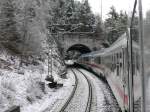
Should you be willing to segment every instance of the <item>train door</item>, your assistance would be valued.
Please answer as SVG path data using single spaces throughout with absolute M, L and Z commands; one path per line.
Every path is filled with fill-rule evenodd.
M 114 71 L 116 75 L 117 73 L 117 68 L 118 70 L 117 63 L 117 53 L 114 53 Z
M 120 78 L 122 81 L 123 73 L 123 53 L 122 55 L 123 51 L 121 49 L 120 54 L 119 62 L 120 74 Z
M 114 72 L 115 66 L 115 56 L 116 55 L 112 54 L 112 72 Z
M 125 72 L 125 52 L 123 47 L 122 50 L 122 79 L 124 85 Z

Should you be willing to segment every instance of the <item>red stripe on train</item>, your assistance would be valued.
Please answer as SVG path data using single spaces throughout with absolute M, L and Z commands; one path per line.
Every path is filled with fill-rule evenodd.
M 124 94 L 123 90 L 119 87 L 118 86 L 118 85 L 113 82 L 113 83 L 119 94 L 125 104 L 128 105 L 128 95 Z
M 105 68 L 101 65 L 96 64 L 92 63 L 92 64 L 88 62 L 84 62 L 83 64 L 87 64 L 96 68 L 104 69 Z

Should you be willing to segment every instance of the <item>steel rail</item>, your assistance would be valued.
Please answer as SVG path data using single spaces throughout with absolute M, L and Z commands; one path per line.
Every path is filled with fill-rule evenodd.
M 77 88 L 78 83 L 78 79 L 74 71 L 71 69 L 71 70 L 73 73 L 75 77 L 75 84 L 72 92 L 71 93 L 71 94 L 64 105 L 63 106 L 59 112 L 64 112 L 67 107 L 74 96 Z
M 92 97 L 92 93 L 93 95 L 92 90 L 92 86 L 90 81 L 84 73 L 78 69 L 76 70 L 79 71 L 86 79 L 88 83 L 89 87 L 89 95 L 87 105 L 85 112 L 90 112 L 91 111 Z
M 87 104 L 85 111 L 86 112 L 90 112 L 91 108 L 92 100 L 92 86 L 89 80 L 85 74 L 81 71 L 77 69 L 76 70 L 78 71 L 84 76 L 87 81 L 89 89 L 89 92 Z M 59 112 L 65 112 L 65 110 L 68 106 L 73 98 L 76 92 L 77 87 L 78 83 L 78 79 L 75 72 L 71 69 L 75 77 L 75 86 L 71 94 L 66 102 Z

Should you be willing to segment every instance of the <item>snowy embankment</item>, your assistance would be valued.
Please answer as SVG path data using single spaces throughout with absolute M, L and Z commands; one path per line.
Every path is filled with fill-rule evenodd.
M 18 70 L 19 60 L 20 60 L 18 57 L 7 54 L 9 53 L 4 52 L 0 54 L 0 91 L 0 112 L 2 112 L 13 106 L 20 106 L 21 112 L 41 112 L 45 110 L 56 103 L 58 99 L 62 99 L 65 94 L 66 96 L 69 90 L 72 89 L 71 85 L 72 79 L 68 78 L 69 79 L 60 79 L 58 75 L 57 76 L 55 70 L 53 73 L 55 77 L 59 83 L 63 83 L 63 87 L 59 89 L 50 89 L 47 85 L 48 82 L 44 81 L 47 75 L 47 66 L 46 62 L 44 62 L 38 61 L 38 65 L 33 65 L 29 64 L 28 66 L 25 65 Z

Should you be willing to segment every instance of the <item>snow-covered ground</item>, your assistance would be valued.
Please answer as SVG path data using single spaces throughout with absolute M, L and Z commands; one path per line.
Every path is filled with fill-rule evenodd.
M 75 83 L 75 79 L 74 75 L 71 70 L 68 70 L 67 75 L 68 79 L 66 80 L 64 80 L 64 84 L 63 88 L 59 89 L 56 93 L 55 95 L 53 92 L 53 96 L 52 98 L 54 99 L 49 99 L 49 104 L 48 108 L 47 108 L 43 111 L 41 112 L 60 112 L 60 111 L 64 105 L 67 101 L 72 92 L 74 88 Z
M 46 95 L 44 95 L 42 99 L 38 101 L 33 104 L 29 105 L 26 105 L 26 106 L 22 108 L 21 112 L 57 112 L 63 105 L 66 99 L 68 99 L 69 95 L 71 92 L 73 88 L 72 84 L 73 86 L 74 84 L 74 79 L 72 74 L 70 73 L 72 72 L 68 72 L 68 79 L 64 79 L 58 82 L 60 82 L 64 84 L 64 86 L 62 88 L 58 89 L 51 89 L 47 88 L 47 92 Z
M 56 107 L 53 105 L 55 104 L 61 100 L 67 98 L 68 95 L 72 89 L 72 85 L 74 78 L 68 76 L 68 79 L 64 79 L 60 78 L 57 74 L 57 68 L 54 69 L 53 74 L 58 83 L 62 83 L 64 85 L 62 88 L 56 89 L 50 89 L 47 85 L 48 82 L 44 81 L 48 73 L 47 72 L 47 64 L 46 62 L 38 61 L 39 64 L 35 65 L 31 64 L 27 65 L 23 65 L 23 67 L 19 68 L 19 64 L 20 60 L 17 56 L 14 56 L 4 51 L 0 53 L 0 91 L 0 112 L 2 112 L 8 109 L 13 106 L 20 106 L 21 108 L 21 112 L 46 112 L 47 108 L 49 111 L 53 109 L 52 107 Z

